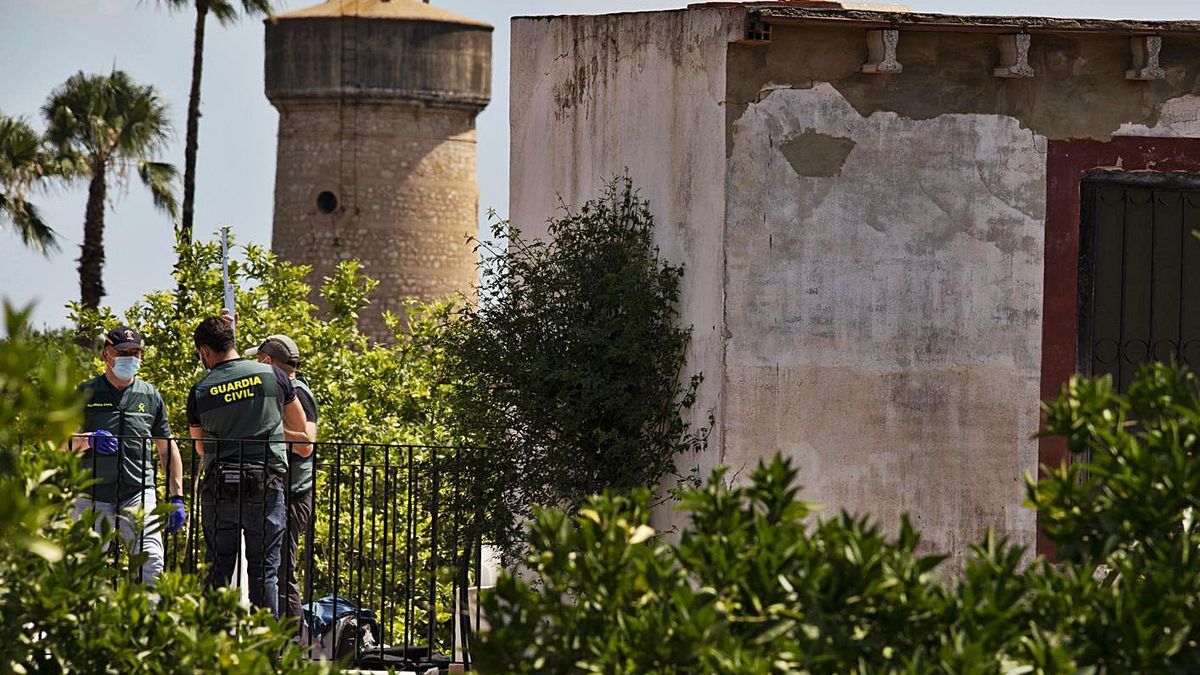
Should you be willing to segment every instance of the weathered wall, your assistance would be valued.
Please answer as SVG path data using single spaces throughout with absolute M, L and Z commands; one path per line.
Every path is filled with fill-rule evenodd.
M 958 556 L 991 525 L 1023 545 L 1035 542 L 1035 514 L 1022 507 L 1024 474 L 1036 471 L 1042 317 L 1047 138 L 1102 138 L 1169 121 L 1171 130 L 1194 125 L 1196 105 L 1185 98 L 1199 75 L 1196 43 L 1169 39 L 1163 51 L 1168 81 L 1128 82 L 1129 38 L 1035 36 L 1030 55 L 1036 78 L 1010 81 L 991 76 L 999 54 L 993 34 L 902 32 L 898 54 L 904 73 L 880 77 L 857 72 L 867 56 L 863 30 L 776 26 L 769 46 L 732 45 L 729 62 L 729 179 L 727 237 L 726 463 L 740 467 L 777 448 L 798 459 L 809 499 L 877 517 L 890 529 L 908 512 L 930 547 Z
M 1047 151 L 1049 140 L 1133 135 L 1200 135 L 1200 40 L 1171 35 L 1161 51 L 1166 81 L 1128 81 L 1129 40 L 1123 35 L 1034 35 L 1030 58 L 1036 78 L 1008 80 L 991 75 L 1000 55 L 995 34 L 902 31 L 898 55 L 905 71 L 892 77 L 859 73 L 867 54 L 864 30 L 775 25 L 770 44 L 733 43 L 743 35 L 739 9 L 707 7 L 685 12 L 515 20 L 512 71 L 512 216 L 532 230 L 558 205 L 557 192 L 570 204 L 591 197 L 603 178 L 628 166 L 659 216 L 659 241 L 669 258 L 689 264 L 683 317 L 696 325 L 693 363 L 706 373 L 704 400 L 719 420 L 703 467 L 723 462 L 740 471 L 779 450 L 797 459 L 809 499 L 875 517 L 891 529 L 906 512 L 925 536 L 925 546 L 959 555 L 991 525 L 1021 544 L 1034 544 L 1035 515 L 1022 507 L 1025 474 L 1037 469 L 1038 398 L 1042 364 Z
M 272 249 L 285 260 L 314 266 L 309 280 L 318 285 L 343 259 L 360 258 L 367 274 L 380 281 L 372 306 L 361 315 L 361 327 L 378 338 L 386 335 L 380 314 L 387 309 L 401 314 L 405 298 L 441 299 L 468 288 L 475 280 L 475 257 L 466 237 L 475 234 L 478 191 L 476 176 L 476 136 L 473 111 L 422 107 L 392 103 L 339 104 L 335 102 L 279 103 L 280 116 Z M 338 210 L 326 215 L 317 208 L 317 196 L 323 191 L 333 192 L 338 198 Z
M 893 112 L 907 119 L 924 120 L 951 113 L 1005 115 L 1020 120 L 1022 126 L 1050 138 L 1092 138 L 1104 140 L 1128 122 L 1153 125 L 1166 101 L 1190 93 L 1200 93 L 1200 39 L 1177 36 L 1165 37 L 1161 56 L 1167 79 L 1159 81 L 1131 81 L 1123 76 L 1131 61 L 1129 37 L 1121 34 L 1076 37 L 1034 34 L 1028 58 L 1037 75 L 1029 79 L 994 78 L 991 70 L 1000 62 L 996 35 L 980 33 L 902 31 L 896 54 L 904 72 L 894 76 L 866 75 L 858 71 L 867 58 L 865 33 L 860 29 L 775 26 L 769 46 L 734 45 L 730 51 L 729 103 L 732 119 L 737 119 L 745 106 L 755 101 L 764 83 L 804 87 L 816 82 L 830 82 L 862 117 L 878 111 Z
M 341 96 L 396 98 L 482 107 L 490 100 L 491 70 L 491 28 L 433 21 L 412 21 L 349 17 L 286 19 L 266 23 L 265 68 L 266 93 L 271 100 L 292 99 L 337 98 Z
M 721 11 L 658 13 L 651 22 L 645 14 L 514 19 L 511 97 L 511 220 L 528 233 L 544 236 L 546 219 L 555 214 L 561 200 L 576 206 L 597 195 L 604 181 L 627 170 L 652 207 L 658 229 L 656 240 L 665 258 L 686 265 L 680 311 L 693 329 L 687 369 L 705 374 L 693 423 L 704 426 L 710 411 L 717 417 L 711 450 L 701 458 L 682 458 L 680 466 L 699 464 L 707 469 L 719 462 L 723 261 L 722 241 L 725 173 L 723 142 L 726 44 L 742 32 L 739 12 Z M 665 510 L 660 525 L 675 514 Z
M 993 523 L 1020 541 L 1033 541 L 1033 514 L 1021 508 L 1024 472 L 1035 468 L 1040 349 L 1045 140 L 1009 117 L 953 114 L 919 122 L 884 111 L 862 117 L 831 85 L 820 84 L 809 90 L 778 90 L 752 106 L 734 123 L 729 188 L 726 385 L 727 406 L 726 463 L 749 466 L 766 452 L 779 450 L 797 459 L 809 499 L 877 517 L 892 528 L 906 512 L 934 547 L 957 553 L 985 526 Z

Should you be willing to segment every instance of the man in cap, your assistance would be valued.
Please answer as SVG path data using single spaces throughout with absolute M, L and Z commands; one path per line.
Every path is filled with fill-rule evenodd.
M 147 556 L 140 570 L 140 579 L 153 586 L 163 568 L 163 547 L 155 516 L 151 515 L 157 505 L 156 468 L 150 448 L 155 447 L 166 476 L 168 500 L 171 505 L 166 527 L 168 535 L 177 532 L 186 520 L 181 456 L 170 432 L 163 398 L 154 386 L 138 377 L 143 353 L 143 338 L 138 332 L 126 326 L 119 326 L 106 333 L 102 353 L 105 373 L 79 386 L 85 400 L 83 432 L 69 440 L 69 448 L 83 452 L 83 465 L 96 480 L 74 504 L 73 513 L 77 518 L 91 508 L 111 524 L 116 519 L 120 536 L 134 555 L 145 551 Z M 135 527 L 133 513 L 140 510 L 145 514 L 144 529 Z
M 296 554 L 301 537 L 308 529 L 313 510 L 314 454 L 312 443 L 316 440 L 318 411 L 313 393 L 307 382 L 296 374 L 301 360 L 298 346 L 289 336 L 278 334 L 267 337 L 259 346 L 247 350 L 246 355 L 256 357 L 262 363 L 275 366 L 287 374 L 293 384 L 305 414 L 306 422 L 303 432 L 285 429 L 285 435 L 291 446 L 289 485 L 287 504 L 287 535 L 283 545 L 280 590 L 280 610 L 283 616 L 301 618 L 301 595 L 298 579 Z M 302 447 L 306 449 L 306 453 L 299 452 Z
M 209 372 L 190 390 L 187 406 L 189 432 L 203 458 L 204 472 L 201 492 L 202 518 L 210 587 L 229 585 L 235 570 L 242 535 L 246 541 L 250 602 L 256 606 L 268 608 L 278 617 L 278 569 L 285 526 L 284 490 L 288 469 L 285 429 L 304 430 L 304 412 L 289 377 L 277 368 L 241 358 L 235 347 L 233 328 L 227 320 L 214 316 L 202 320 L 193 333 L 197 355 Z M 311 446 L 297 446 L 297 453 L 310 454 Z

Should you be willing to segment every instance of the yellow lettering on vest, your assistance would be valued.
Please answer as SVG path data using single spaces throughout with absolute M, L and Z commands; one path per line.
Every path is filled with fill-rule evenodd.
M 253 391 L 245 389 L 240 389 L 224 394 L 224 401 L 229 403 L 248 398 L 254 397 L 256 395 Z
M 264 384 L 260 376 L 256 375 L 229 382 L 218 384 L 210 388 L 210 395 L 215 396 L 222 394 L 226 394 L 224 399 L 227 403 L 238 399 L 253 396 L 252 392 L 247 391 L 249 387 Z M 232 395 L 243 391 L 247 395 L 230 398 L 231 394 Z

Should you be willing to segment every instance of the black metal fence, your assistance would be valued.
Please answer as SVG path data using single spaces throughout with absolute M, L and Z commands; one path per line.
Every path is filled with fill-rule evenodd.
M 482 546 L 475 526 L 480 506 L 473 497 L 478 478 L 465 469 L 477 447 L 317 442 L 313 454 L 313 486 L 310 493 L 295 493 L 282 476 L 283 533 L 277 570 L 278 590 L 295 574 L 305 615 L 298 623 L 299 636 L 316 657 L 351 652 L 352 663 L 407 668 L 460 662 L 470 668 L 470 642 L 481 626 L 477 597 L 483 572 Z M 279 512 L 267 494 L 282 482 L 262 463 L 244 459 L 261 451 L 263 441 L 221 441 L 238 445 L 238 459 L 206 466 L 192 438 L 117 437 L 119 461 L 84 448 L 84 465 L 99 483 L 92 490 L 99 511 L 116 504 L 130 514 L 123 537 L 114 537 L 111 552 L 114 563 L 143 581 L 157 570 L 148 562 L 158 544 L 162 569 L 196 572 L 216 585 L 226 585 L 209 549 L 215 536 L 228 536 L 231 522 L 245 524 L 245 534 L 228 586 L 249 583 L 253 604 L 269 606 L 269 589 L 254 593 L 270 576 L 272 538 L 279 528 Z M 153 503 L 162 504 L 171 496 L 175 468 L 161 460 L 169 443 L 179 447 L 186 526 L 168 535 L 163 507 L 153 517 Z M 348 636 L 319 629 L 347 615 L 355 617 L 356 633 Z M 301 530 L 287 515 L 311 497 L 311 516 Z M 289 443 L 287 456 L 293 465 L 302 461 L 296 451 L 309 444 Z M 295 555 L 290 555 L 289 526 L 299 543 Z M 277 604 L 279 615 L 293 615 L 282 598 Z M 113 461 L 125 462 L 126 472 L 118 469 L 113 483 Z M 148 514 L 144 527 L 135 523 L 137 513 Z M 80 435 L 71 443 L 86 447 L 88 439 Z M 142 481 L 126 477 L 126 473 L 144 476 Z M 259 490 L 258 475 L 267 477 Z

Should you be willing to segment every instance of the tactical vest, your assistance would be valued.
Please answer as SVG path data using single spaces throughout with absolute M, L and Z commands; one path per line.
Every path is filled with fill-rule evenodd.
M 285 475 L 288 469 L 278 385 L 273 367 L 253 361 L 234 359 L 217 365 L 193 387 L 195 411 L 204 433 L 204 463 L 206 471 L 214 462 L 229 464 L 266 465 L 274 474 Z
M 313 488 L 314 459 L 316 450 L 314 445 L 313 453 L 306 457 L 301 457 L 293 453 L 289 456 L 290 464 L 290 474 L 289 481 L 292 494 L 300 494 Z M 303 390 L 315 401 L 315 397 L 311 389 L 305 381 L 298 377 L 292 380 L 293 385 L 298 391 Z
M 82 454 L 81 466 L 97 481 L 85 491 L 99 502 L 116 502 L 140 493 L 143 487 L 155 487 L 154 436 L 161 437 L 169 436 L 161 395 L 153 386 L 141 379 L 136 379 L 124 389 L 118 389 L 109 383 L 103 374 L 82 384 L 79 388 L 85 399 L 83 432 L 105 430 L 121 438 L 119 452 L 114 455 L 102 455 L 89 449 Z

